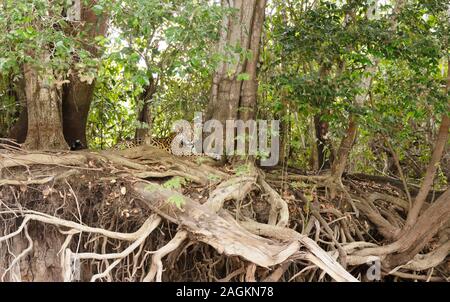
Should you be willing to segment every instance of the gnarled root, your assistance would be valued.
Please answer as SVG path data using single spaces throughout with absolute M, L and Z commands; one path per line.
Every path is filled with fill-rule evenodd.
M 188 236 L 188 233 L 185 231 L 179 231 L 174 237 L 171 241 L 161 248 L 159 249 L 153 254 L 151 267 L 149 272 L 142 281 L 146 282 L 150 282 L 154 280 L 155 276 L 157 282 L 162 282 L 162 273 L 163 269 L 162 258 L 179 247 Z
M 165 202 L 175 193 L 160 187 L 153 186 L 148 191 L 145 184 L 136 184 L 135 190 L 140 193 L 145 204 L 153 210 L 168 219 L 178 224 L 193 234 L 194 238 L 212 246 L 218 251 L 227 255 L 237 255 L 251 262 L 263 267 L 268 267 L 282 263 L 298 252 L 301 242 L 312 252 L 308 259 L 323 269 L 337 281 L 358 281 L 347 272 L 312 240 L 290 229 L 262 224 L 245 222 L 240 225 L 224 210 L 219 211 L 219 215 L 213 212 L 209 206 L 201 205 L 185 197 L 183 207 L 179 208 L 172 204 Z M 283 244 L 259 236 L 263 235 L 281 240 L 287 243 Z

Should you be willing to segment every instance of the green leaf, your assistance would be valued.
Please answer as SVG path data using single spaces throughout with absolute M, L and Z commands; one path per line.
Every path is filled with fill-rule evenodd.
M 185 204 L 185 200 L 183 196 L 181 195 L 173 195 L 168 198 L 168 202 L 176 205 L 177 207 L 177 208 L 181 209 L 184 204 Z
M 238 75 L 237 78 L 238 81 L 246 81 L 250 80 L 250 75 L 247 73 L 242 73 Z
M 167 189 L 179 189 L 184 185 L 186 184 L 186 179 L 182 177 L 177 176 L 165 182 L 162 186 Z
M 97 15 L 99 15 L 103 12 L 103 8 L 104 9 L 102 5 L 98 4 L 94 5 L 92 8 L 93 12 Z

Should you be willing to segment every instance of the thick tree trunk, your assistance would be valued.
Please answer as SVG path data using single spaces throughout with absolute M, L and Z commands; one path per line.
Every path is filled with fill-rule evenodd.
M 81 141 L 82 146 L 87 147 L 86 128 L 90 106 L 92 100 L 94 89 L 94 83 L 89 84 L 89 83 L 80 81 L 78 75 L 71 75 L 69 79 L 70 83 L 64 88 L 62 108 L 63 115 L 64 135 L 67 142 L 71 145 L 77 140 Z
M 77 70 L 73 68 L 73 72 L 69 78 L 70 83 L 63 86 L 62 97 L 62 113 L 63 133 L 66 141 L 71 145 L 78 139 L 83 147 L 87 147 L 86 128 L 90 106 L 93 96 L 95 84 L 95 80 L 90 82 L 81 81 Z M 98 55 L 95 46 L 92 45 L 94 37 L 106 34 L 106 16 L 98 16 L 91 10 L 92 4 L 96 4 L 96 0 L 92 0 L 89 5 L 83 5 L 78 1 L 74 1 L 73 15 L 71 21 L 75 21 L 76 27 L 71 27 L 67 34 L 76 34 L 80 31 L 85 32 L 85 36 L 84 47 L 94 56 Z M 17 122 L 10 131 L 9 137 L 15 139 L 20 143 L 25 141 L 30 124 L 35 124 L 36 121 L 28 121 L 28 114 L 32 109 L 28 108 L 24 105 Z M 18 102 L 21 98 L 20 91 L 23 90 L 19 82 L 16 91 Z M 27 146 L 35 145 L 34 146 L 40 145 L 29 140 Z M 30 129 L 33 134 L 29 137 L 35 137 L 36 129 Z M 49 98 L 53 97 L 53 92 L 49 91 Z M 47 145 L 46 148 L 51 149 L 53 145 Z M 28 75 L 28 80 L 34 76 Z M 59 113 L 61 116 L 61 107 Z M 55 143 L 57 146 L 61 143 Z M 72 30 L 77 32 L 69 32 Z M 75 9 L 79 10 L 76 13 Z M 61 94 L 58 98 L 61 99 Z M 54 135 L 59 137 L 59 134 Z
M 223 123 L 228 119 L 235 120 L 239 118 L 245 121 L 254 118 L 258 85 L 256 75 L 262 29 L 265 15 L 265 0 L 235 0 L 230 3 L 231 7 L 239 10 L 237 18 L 230 17 L 225 18 L 223 22 L 224 29 L 222 33 L 218 48 L 220 52 L 224 53 L 226 45 L 241 45 L 245 50 L 249 50 L 252 54 L 251 59 L 244 59 L 239 53 L 234 56 L 235 62 L 231 63 L 223 63 L 214 75 L 211 96 L 208 108 L 207 119 L 215 118 Z M 238 80 L 238 76 L 242 74 L 247 74 L 249 78 L 247 81 Z M 228 1 L 222 1 L 224 7 L 229 7 Z
M 55 79 L 51 71 L 47 69 L 43 74 L 39 74 L 35 68 L 25 63 L 24 67 L 25 89 L 27 102 L 28 124 L 28 131 L 24 146 L 25 148 L 35 150 L 69 149 L 63 135 L 61 112 L 61 95 L 54 83 L 50 82 Z M 44 62 L 49 58 L 43 58 Z
M 225 125 L 227 120 L 240 120 L 247 121 L 255 118 L 257 102 L 257 92 L 258 88 L 257 75 L 257 64 L 259 57 L 261 36 L 265 15 L 265 10 L 266 0 L 241 0 L 227 1 L 223 0 L 221 4 L 225 7 L 230 7 L 238 10 L 237 16 L 227 17 L 223 19 L 223 29 L 218 47 L 218 52 L 225 53 L 226 46 L 240 46 L 245 50 L 251 52 L 251 58 L 241 54 L 235 54 L 232 63 L 224 62 L 218 69 L 213 77 L 212 89 L 209 103 L 206 115 L 207 120 L 215 119 Z M 244 74 L 249 78 L 244 80 L 240 79 L 239 76 Z
M 94 94 L 95 80 L 89 82 L 80 80 L 79 72 L 73 67 L 73 72 L 69 78 L 70 83 L 65 86 L 63 92 L 63 101 L 62 105 L 63 111 L 63 115 L 64 135 L 67 142 L 71 145 L 78 139 L 83 147 L 87 148 L 86 128 L 90 106 Z M 71 10 L 72 14 L 72 21 L 75 21 L 76 27 L 72 28 L 78 32 L 82 30 L 85 34 L 85 40 L 83 44 L 85 49 L 91 53 L 93 57 L 98 56 L 97 50 L 93 43 L 95 37 L 101 35 L 105 35 L 107 27 L 107 19 L 105 15 L 97 16 L 91 9 L 92 5 L 98 1 L 92 0 L 90 4 L 86 5 L 82 2 L 74 1 L 74 5 Z M 79 28 L 80 20 L 82 25 Z

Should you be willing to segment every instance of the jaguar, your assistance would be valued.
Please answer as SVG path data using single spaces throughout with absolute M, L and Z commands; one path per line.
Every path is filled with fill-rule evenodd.
M 173 132 L 168 135 L 169 136 L 157 138 L 154 137 L 151 139 L 150 146 L 153 146 L 163 150 L 169 153 L 173 154 L 172 150 L 172 146 L 171 146 L 173 141 L 177 135 L 177 133 Z M 121 150 L 132 148 L 141 145 L 141 144 L 134 139 L 124 139 L 116 144 L 112 149 Z
M 175 154 L 172 149 L 172 143 L 175 138 L 179 133 L 173 132 L 168 135 L 168 136 L 160 138 L 152 138 L 150 145 L 156 147 L 165 151 L 171 154 L 178 156 L 180 154 Z M 137 143 L 135 139 L 126 139 L 117 144 L 114 149 L 118 150 L 122 150 L 132 148 L 142 144 Z M 219 155 L 216 156 L 212 155 L 207 156 L 219 161 L 222 157 Z M 203 157 L 203 154 L 199 154 L 192 152 L 189 156 Z M 194 146 L 192 143 L 188 143 L 193 152 Z M 183 139 L 183 142 L 189 142 L 189 139 Z M 185 156 L 187 155 L 182 155 Z

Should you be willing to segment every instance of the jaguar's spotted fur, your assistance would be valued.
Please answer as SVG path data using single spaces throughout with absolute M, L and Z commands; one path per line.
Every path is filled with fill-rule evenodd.
M 163 150 L 167 151 L 168 153 L 172 153 L 171 146 L 172 142 L 176 136 L 178 134 L 176 133 L 170 133 L 169 136 L 161 138 L 152 138 L 151 145 Z
M 166 151 L 169 153 L 172 153 L 172 149 L 171 146 L 172 142 L 176 136 L 178 134 L 174 132 L 172 134 L 171 132 L 168 136 L 161 138 L 152 138 L 150 145 Z M 122 141 L 115 145 L 114 149 L 122 150 L 132 148 L 141 145 L 135 141 L 137 140 L 132 139 L 128 139 Z
M 160 138 L 152 138 L 150 145 L 166 151 L 167 152 L 171 154 L 177 155 L 181 155 L 180 154 L 174 154 L 172 151 L 172 143 L 178 133 L 173 132 L 166 137 Z M 115 149 L 117 149 L 121 150 L 131 148 L 140 145 L 136 143 L 135 140 L 126 140 L 116 145 Z M 208 157 L 210 157 L 214 159 L 218 160 L 222 159 L 220 155 L 216 156 L 212 155 L 208 155 Z M 202 157 L 203 157 L 203 155 L 192 152 L 189 156 Z M 193 152 L 193 145 L 191 145 Z M 183 155 L 182 156 L 187 156 Z

